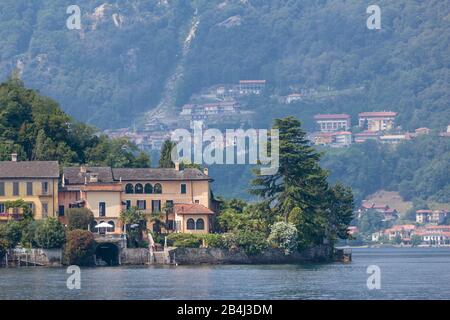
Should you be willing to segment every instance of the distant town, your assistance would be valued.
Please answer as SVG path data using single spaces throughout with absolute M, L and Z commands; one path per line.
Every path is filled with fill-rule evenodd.
M 373 140 L 385 144 L 395 145 L 403 141 L 411 140 L 420 135 L 427 135 L 433 132 L 436 128 L 421 127 L 416 129 L 412 132 L 403 130 L 396 125 L 397 112 L 383 110 L 381 111 L 359 113 L 355 126 L 349 114 L 317 114 L 311 119 L 315 124 L 315 131 L 309 133 L 308 137 L 314 145 L 338 148 L 347 147 L 355 143 L 362 143 L 368 140 Z M 263 94 L 267 84 L 267 80 L 241 80 L 236 84 L 224 84 L 211 87 L 204 90 L 198 94 L 193 95 L 188 103 L 182 106 L 176 124 L 182 128 L 193 128 L 195 121 L 200 122 L 206 127 L 212 123 L 228 118 L 238 123 L 244 118 L 252 115 L 254 111 L 246 110 L 242 104 L 242 99 L 249 96 L 257 96 Z M 155 119 L 151 119 L 145 124 L 145 128 L 127 128 L 108 130 L 103 132 L 112 138 L 126 137 L 136 144 L 143 150 L 160 150 L 164 141 L 170 138 L 170 131 L 176 128 L 163 123 Z M 324 94 L 311 89 L 292 93 L 284 97 L 279 97 L 280 101 L 286 104 L 292 104 L 312 96 L 319 96 Z M 440 131 L 437 136 L 450 138 L 450 123 L 446 128 L 436 130 Z M 326 93 L 333 91 L 329 88 Z

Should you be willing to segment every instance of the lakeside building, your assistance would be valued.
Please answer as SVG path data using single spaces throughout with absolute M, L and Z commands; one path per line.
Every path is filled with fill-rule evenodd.
M 207 168 L 203 173 L 197 169 L 188 169 L 180 170 L 178 164 L 175 169 L 139 168 L 77 167 L 64 168 L 61 189 L 59 193 L 59 218 L 65 222 L 65 208 L 84 207 L 93 211 L 96 224 L 106 222 L 114 226 L 106 233 L 122 233 L 122 226 L 119 219 L 122 210 L 134 207 L 144 212 L 150 218 L 146 221 L 149 229 L 156 231 L 161 227 L 151 217 L 159 216 L 167 224 L 167 232 L 209 233 L 212 228 L 214 201 L 210 188 L 210 184 L 213 180 L 208 176 Z
M 17 154 L 11 154 L 11 161 L 0 161 L 0 221 L 19 220 L 23 218 L 23 213 L 22 209 L 16 208 L 6 208 L 5 203 L 22 199 L 30 208 L 35 218 L 40 219 L 48 217 L 56 217 L 58 202 L 59 167 L 57 161 L 18 161 Z
M 420 236 L 423 244 L 430 245 L 435 245 L 439 246 L 444 245 L 450 245 L 450 226 L 446 225 L 447 226 L 427 226 L 423 228 L 418 229 L 413 235 Z
M 376 132 L 390 130 L 394 128 L 394 123 L 397 113 L 389 111 L 385 111 L 381 112 L 367 112 L 359 113 L 359 127 L 360 127 L 370 132 Z
M 444 222 L 448 214 L 445 210 L 417 210 L 416 213 L 416 222 L 419 223 L 429 223 L 440 224 Z
M 351 128 L 351 119 L 350 115 L 346 114 L 316 114 L 314 118 L 317 127 L 320 132 L 325 132 L 346 131 Z
M 411 224 L 408 224 L 404 225 L 397 225 L 387 229 L 382 233 L 391 241 L 398 237 L 402 238 L 402 243 L 405 244 L 410 244 L 411 238 L 411 237 L 414 233 L 416 226 Z
M 214 198 L 210 187 L 211 179 L 206 168 L 202 171 L 192 168 L 181 170 L 178 163 L 174 169 L 164 168 L 122 168 L 78 166 L 63 168 L 61 179 L 58 162 L 54 161 L 17 161 L 17 155 L 13 154 L 12 161 L 0 161 L 0 221 L 17 220 L 23 219 L 23 213 L 18 209 L 7 209 L 5 203 L 21 199 L 31 207 L 34 218 L 38 220 L 50 217 L 57 217 L 62 223 L 67 224 L 67 208 L 87 208 L 93 212 L 96 225 L 105 222 L 113 226 L 102 231 L 108 234 L 122 234 L 122 226 L 120 220 L 120 214 L 123 210 L 134 207 L 144 212 L 147 217 L 146 223 L 150 230 L 158 231 L 161 227 L 157 220 L 164 222 L 166 232 L 208 233 L 212 231 L 213 219 L 218 209 L 217 202 Z M 98 232 L 93 224 L 91 231 Z

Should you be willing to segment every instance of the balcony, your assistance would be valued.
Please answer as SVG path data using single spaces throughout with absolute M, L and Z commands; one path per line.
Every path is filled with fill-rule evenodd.
M 19 213 L 0 213 L 0 221 L 11 221 L 9 220 L 19 221 L 23 219 L 23 214 Z

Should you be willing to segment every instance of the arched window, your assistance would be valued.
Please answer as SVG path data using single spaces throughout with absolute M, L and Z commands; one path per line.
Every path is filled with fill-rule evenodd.
M 107 228 L 107 232 L 114 232 L 115 230 L 115 225 L 114 221 L 108 221 L 108 225 L 109 224 L 113 226 L 109 228 Z
M 125 193 L 128 194 L 133 194 L 134 192 L 134 188 L 132 184 L 130 183 L 126 185 L 125 189 Z
M 202 218 L 198 218 L 200 219 L 197 219 L 196 224 L 196 229 L 199 230 L 204 230 L 205 226 L 204 221 Z
M 135 193 L 138 194 L 142 194 L 143 192 L 143 185 L 139 183 L 135 185 Z
M 145 184 L 144 191 L 145 194 L 152 194 L 153 192 L 153 188 L 151 184 L 150 183 L 146 183 L 148 184 Z
M 158 183 L 154 185 L 154 193 L 157 194 L 161 194 L 162 192 L 162 188 L 161 184 Z
M 106 228 L 96 228 L 100 234 L 105 234 L 106 232 Z M 105 222 L 106 221 L 100 221 L 99 224 L 101 224 Z
M 194 219 L 190 218 L 187 221 L 187 229 L 190 230 L 195 230 L 195 223 Z

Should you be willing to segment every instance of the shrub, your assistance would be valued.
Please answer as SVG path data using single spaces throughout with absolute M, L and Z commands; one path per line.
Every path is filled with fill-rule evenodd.
M 13 248 L 17 246 L 17 244 L 21 241 L 22 233 L 22 227 L 20 223 L 16 221 L 9 221 L 8 223 L 4 225 L 0 225 L 0 238 L 4 240 L 5 240 L 8 245 L 9 248 Z
M 298 243 L 298 233 L 297 229 L 294 224 L 290 223 L 282 222 L 278 222 L 273 224 L 271 228 L 271 232 L 268 239 L 269 243 L 276 247 L 284 250 L 285 255 L 288 255 L 292 253 L 297 249 Z
M 195 248 L 199 248 L 201 244 L 201 241 L 199 237 L 193 234 L 179 233 L 174 233 L 169 235 L 168 234 L 167 240 L 168 238 L 168 244 L 178 247 Z
M 0 239 L 0 259 L 2 259 L 5 255 L 7 252 L 9 246 L 9 242 L 8 241 L 4 239 Z
M 94 216 L 91 210 L 90 210 L 86 208 L 71 208 L 66 211 L 66 215 L 68 220 L 68 229 L 71 230 L 78 230 L 76 229 L 84 230 L 88 230 L 88 227 L 92 224 L 94 220 Z
M 96 246 L 95 240 L 93 235 L 91 232 L 84 230 L 74 230 L 69 232 L 68 231 L 67 241 L 64 253 L 64 257 L 65 263 L 72 265 L 72 264 L 80 266 L 88 266 L 94 264 L 94 259 L 93 257 L 95 252 Z
M 241 230 L 236 233 L 236 240 L 238 247 L 242 249 L 249 255 L 256 255 L 260 253 L 267 248 L 268 243 L 265 235 L 263 232 L 251 230 Z
M 46 218 L 48 219 L 38 221 L 35 232 L 35 240 L 38 247 L 46 249 L 60 248 L 64 245 L 65 241 L 65 230 L 63 225 L 55 218 Z
M 22 227 L 21 244 L 25 247 L 36 247 L 39 245 L 37 245 L 35 237 L 37 225 L 36 221 L 29 220 L 27 221 L 24 220 L 23 229 Z
M 204 234 L 206 235 L 201 235 L 200 238 L 205 241 L 205 245 L 208 247 L 217 248 L 226 248 L 224 238 L 222 234 Z

